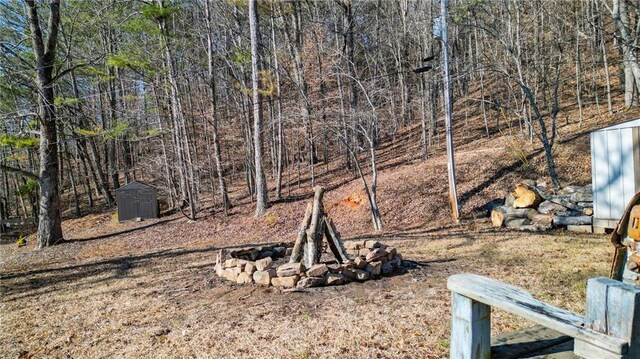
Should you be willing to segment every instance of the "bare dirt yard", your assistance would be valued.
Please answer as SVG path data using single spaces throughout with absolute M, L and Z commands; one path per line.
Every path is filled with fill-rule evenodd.
M 530 234 L 489 229 L 482 221 L 470 221 L 464 226 L 387 232 L 374 238 L 398 248 L 406 260 L 414 261 L 419 266 L 404 274 L 361 283 L 310 289 L 304 292 L 283 293 L 279 289 L 227 283 L 214 275 L 215 256 L 220 247 L 232 248 L 236 243 L 192 243 L 168 234 L 167 228 L 191 225 L 183 218 L 173 218 L 127 224 L 119 234 L 78 240 L 39 251 L 30 247 L 16 248 L 13 242 L 1 244 L 1 314 L 0 347 L 4 358 L 101 358 L 108 357 L 149 358 L 185 357 L 202 358 L 319 358 L 334 357 L 357 358 L 442 358 L 448 356 L 450 305 L 450 295 L 445 286 L 448 275 L 463 272 L 479 273 L 526 288 L 537 297 L 557 306 L 579 312 L 583 311 L 587 277 L 607 275 L 612 251 L 605 235 L 580 235 L 562 231 L 545 234 Z M 530 324 L 500 311 L 494 311 L 492 332 L 501 333 L 526 327 Z M 108 216 L 92 218 L 108 233 L 113 225 Z

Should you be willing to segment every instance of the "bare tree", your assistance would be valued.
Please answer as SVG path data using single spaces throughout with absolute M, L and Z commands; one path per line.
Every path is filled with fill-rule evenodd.
M 259 89 L 260 89 L 260 66 L 261 58 L 259 52 L 260 41 L 258 16 L 257 7 L 257 0 L 249 0 L 249 16 L 251 47 L 252 88 L 253 98 L 253 115 L 254 119 L 253 128 L 254 160 L 256 178 L 255 182 L 256 196 L 256 206 L 255 215 L 258 216 L 262 215 L 268 205 L 268 198 L 267 189 L 262 160 L 262 143 L 263 133 L 262 106 Z
M 59 186 L 59 169 L 57 125 L 54 101 L 54 78 L 53 74 L 60 17 L 60 0 L 50 0 L 49 5 L 50 12 L 47 27 L 48 36 L 46 42 L 41 28 L 36 2 L 32 0 L 24 0 L 27 6 L 29 23 L 37 70 L 37 76 L 36 80 L 38 93 L 38 117 L 41 126 L 40 145 L 40 162 L 39 181 L 40 189 L 38 233 L 38 244 L 39 248 L 53 245 L 63 240 L 61 221 Z

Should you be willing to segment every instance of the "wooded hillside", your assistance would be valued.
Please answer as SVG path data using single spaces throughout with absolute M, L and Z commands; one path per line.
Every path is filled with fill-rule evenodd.
M 428 162 L 443 134 L 442 43 L 434 38 L 431 26 L 441 9 L 431 1 L 287 1 L 199 0 L 139 2 L 101 1 L 10 1 L 0 4 L 0 89 L 0 167 L 0 213 L 2 218 L 40 218 L 40 246 L 59 242 L 60 215 L 77 216 L 114 206 L 114 190 L 132 180 L 144 180 L 159 187 L 163 210 L 181 210 L 194 220 L 203 209 L 222 215 L 241 198 L 228 196 L 229 186 L 244 186 L 249 197 L 265 204 L 294 198 L 290 187 L 304 187 L 310 194 L 318 176 L 337 174 L 362 179 L 376 230 L 383 227 L 377 211 L 377 149 L 390 142 L 414 151 L 412 158 Z M 606 118 L 615 111 L 627 111 L 623 117 L 637 116 L 640 73 L 637 57 L 637 40 L 640 33 L 640 6 L 636 0 L 534 1 L 503 1 L 461 0 L 450 3 L 449 33 L 455 134 L 456 143 L 486 137 L 507 136 L 543 149 L 546 171 L 553 184 L 559 184 L 554 152 L 560 122 L 581 124 L 588 117 Z M 416 75 L 415 68 L 429 70 Z

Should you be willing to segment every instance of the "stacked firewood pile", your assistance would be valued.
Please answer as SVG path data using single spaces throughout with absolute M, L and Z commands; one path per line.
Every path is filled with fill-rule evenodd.
M 395 248 L 386 246 L 375 240 L 346 242 L 346 246 L 349 250 L 358 252 L 354 260 L 347 260 L 342 263 L 318 263 L 306 268 L 302 262 L 284 263 L 278 264 L 273 257 L 267 257 L 253 261 L 239 258 L 225 258 L 228 254 L 222 250 L 218 255 L 215 267 L 215 271 L 218 276 L 232 282 L 240 284 L 252 284 L 288 288 L 305 288 L 346 284 L 350 282 L 362 282 L 403 271 L 403 262 L 402 257 Z
M 533 181 L 525 181 L 516 185 L 514 191 L 507 195 L 502 204 L 493 202 L 489 209 L 491 221 L 494 227 L 504 227 L 522 230 L 539 232 L 559 227 L 565 227 L 570 230 L 585 232 L 591 232 L 593 209 L 593 194 L 591 185 L 581 186 L 569 185 L 557 191 L 550 190 L 542 183 L 537 184 Z

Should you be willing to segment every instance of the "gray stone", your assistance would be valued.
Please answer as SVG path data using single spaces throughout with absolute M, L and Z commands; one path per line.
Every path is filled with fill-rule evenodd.
M 244 270 L 247 274 L 252 275 L 256 270 L 256 266 L 255 262 L 248 262 L 245 266 Z
M 256 261 L 255 263 L 256 265 L 256 269 L 260 271 L 263 271 L 271 267 L 273 261 L 269 256 L 268 258 L 264 258 Z
M 282 277 L 278 276 L 279 277 L 274 277 L 271 279 L 271 283 L 273 286 L 280 287 L 292 288 L 295 287 L 299 279 L 299 275 L 294 275 L 290 276 L 286 276 Z
M 224 269 L 234 267 L 238 266 L 237 265 L 238 259 L 234 258 L 229 258 L 231 259 L 228 259 L 223 263 L 223 267 Z
M 325 279 L 322 277 L 305 277 L 307 278 L 303 278 L 298 281 L 296 286 L 299 288 L 307 288 L 323 286 L 325 283 Z
M 286 249 L 286 256 L 290 256 L 292 254 L 293 248 L 290 247 Z
M 397 253 L 397 249 L 394 247 L 386 247 L 385 249 L 388 253 L 389 254 L 389 258 L 393 258 Z
M 327 273 L 325 276 L 325 281 L 326 285 L 337 285 L 344 284 L 345 282 L 345 278 L 342 274 L 338 273 Z
M 306 275 L 310 277 L 321 277 L 325 275 L 328 271 L 328 268 L 326 264 L 317 264 L 312 266 L 306 271 Z
M 372 250 L 368 255 L 367 253 L 366 260 L 367 262 L 382 261 L 383 263 L 388 261 L 388 252 L 384 249 L 380 248 L 377 248 Z
M 361 257 L 356 257 L 354 261 L 355 267 L 359 269 L 363 269 L 367 266 L 367 262 Z
M 370 249 L 380 248 L 383 247 L 382 243 L 379 242 L 375 240 L 367 240 L 365 244 L 365 248 Z
M 235 268 L 225 269 L 223 271 L 223 275 L 222 277 L 230 281 L 235 282 L 236 282 L 237 278 L 239 274 L 235 271 L 230 270 L 232 269 L 236 269 L 238 267 L 233 267 Z
M 217 276 L 222 277 L 223 277 L 223 273 L 224 269 L 223 268 L 222 263 L 217 263 L 215 267 L 215 272 Z
M 254 261 L 256 259 L 260 252 L 259 250 L 253 247 L 249 247 L 236 251 L 235 252 L 235 257 L 239 258 L 243 258 Z
M 370 250 L 365 248 L 364 249 L 360 249 L 358 253 L 358 255 L 363 256 L 367 257 L 366 256 L 370 253 Z
M 234 273 L 236 276 L 243 272 L 243 268 L 238 266 L 234 267 L 228 268 L 225 270 L 231 273 Z
M 383 263 L 381 269 L 383 275 L 387 275 L 393 273 L 394 269 L 393 265 L 392 265 L 389 263 Z
M 239 284 L 249 284 L 253 282 L 252 277 L 251 275 L 246 272 L 243 272 L 237 276 L 236 281 Z
M 274 254 L 278 257 L 283 257 L 286 255 L 287 249 L 286 247 L 282 246 L 276 246 L 278 247 L 274 247 L 273 250 Z
M 370 273 L 366 271 L 359 269 L 355 269 L 354 272 L 356 275 L 356 279 L 359 281 L 365 281 L 369 279 L 370 277 Z
M 280 277 L 287 277 L 296 276 L 303 272 L 304 270 L 304 266 L 300 263 L 289 263 L 281 265 L 277 269 L 277 276 Z
M 272 252 L 273 250 L 273 246 L 263 246 L 258 248 L 260 252 L 268 252 L 266 251 Z
M 266 269 L 268 270 L 261 271 L 257 271 L 253 273 L 253 279 L 255 282 L 257 284 L 265 286 L 269 286 L 273 277 L 275 277 L 276 273 L 275 269 Z
M 271 258 L 274 254 L 274 252 L 270 251 L 263 251 L 265 252 L 260 252 L 260 253 L 257 258 L 260 259 L 267 258 Z
M 370 273 L 371 277 L 376 277 L 380 275 L 381 274 L 382 262 L 378 261 L 376 262 L 372 262 L 367 264 L 365 270 Z
M 346 268 L 342 271 L 342 275 L 346 278 L 353 281 L 364 281 L 368 279 L 369 279 L 370 274 L 367 272 L 363 270 L 359 269 L 354 269 Z
M 397 269 L 401 267 L 402 261 L 402 256 L 399 254 L 397 254 L 388 262 L 395 268 L 393 269 Z

